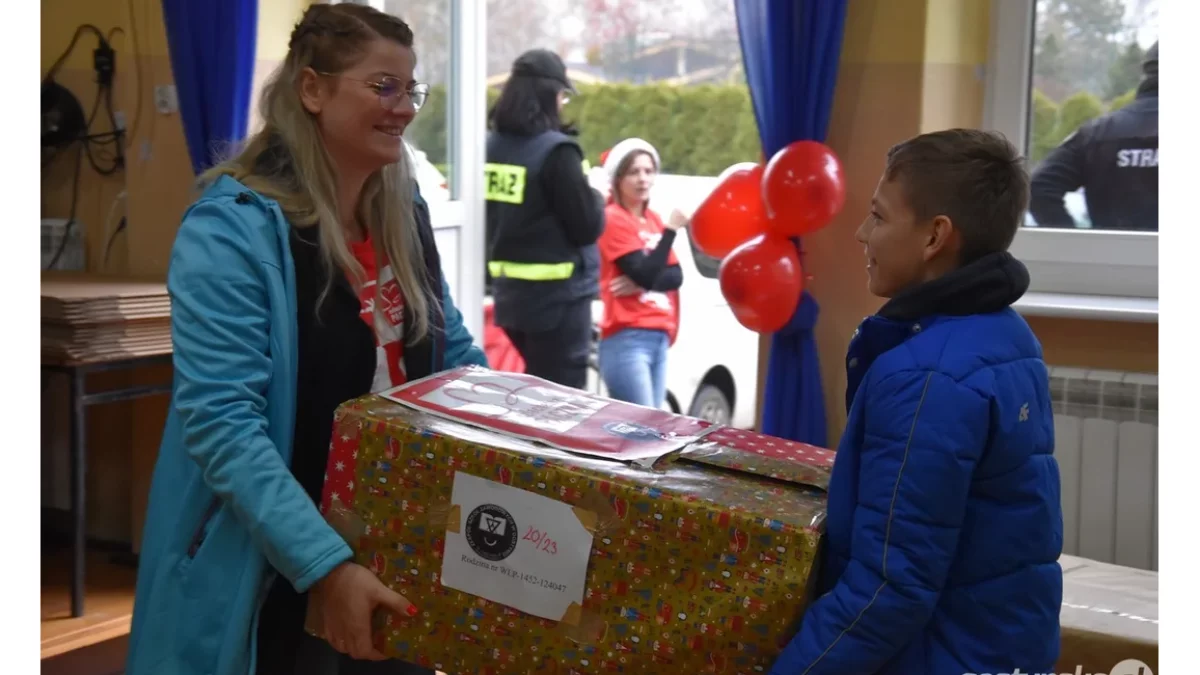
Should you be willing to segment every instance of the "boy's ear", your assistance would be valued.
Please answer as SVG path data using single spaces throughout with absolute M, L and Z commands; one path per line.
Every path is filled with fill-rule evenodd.
M 939 215 L 934 217 L 928 230 L 928 238 L 924 248 L 924 260 L 929 261 L 947 254 L 956 255 L 960 245 L 959 232 L 949 217 L 944 215 Z

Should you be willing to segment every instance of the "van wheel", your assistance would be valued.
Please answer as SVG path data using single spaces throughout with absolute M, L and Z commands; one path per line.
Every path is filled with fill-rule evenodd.
M 732 406 L 725 394 L 717 386 L 707 384 L 702 386 L 696 395 L 690 407 L 689 416 L 707 421 L 714 424 L 728 424 L 732 416 Z

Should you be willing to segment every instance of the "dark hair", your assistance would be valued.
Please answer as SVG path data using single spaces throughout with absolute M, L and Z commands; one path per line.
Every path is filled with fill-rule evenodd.
M 535 136 L 546 131 L 554 130 L 574 134 L 574 128 L 562 123 L 558 109 L 558 94 L 566 87 L 552 79 L 525 75 L 512 75 L 506 82 L 498 99 L 489 113 L 489 127 L 499 132 L 523 136 Z
M 918 220 L 928 220 L 940 215 L 948 217 L 962 237 L 961 262 L 966 263 L 988 254 L 1008 250 L 1022 221 L 1029 202 L 1029 175 L 1023 159 L 1014 146 L 1000 133 L 971 129 L 951 129 L 917 136 L 892 147 L 888 153 L 884 179 L 900 183 L 911 208 Z
M 621 201 L 621 196 L 619 185 L 622 179 L 629 171 L 634 161 L 640 156 L 646 156 L 650 158 L 656 172 L 658 171 L 658 166 L 651 153 L 643 149 L 635 149 L 625 154 L 625 155 L 617 165 L 611 180 L 611 194 L 616 202 L 623 205 Z

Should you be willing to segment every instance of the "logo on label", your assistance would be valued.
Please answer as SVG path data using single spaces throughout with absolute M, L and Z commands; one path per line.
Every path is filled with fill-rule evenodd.
M 655 441 L 664 439 L 664 435 L 656 429 L 636 423 L 630 422 L 617 421 L 604 424 L 603 429 L 611 434 L 628 440 L 639 441 Z
M 518 544 L 518 530 L 516 522 L 508 511 L 496 505 L 484 504 L 474 509 L 467 517 L 465 534 L 468 545 L 478 555 L 487 560 L 495 562 L 503 560 L 512 554 Z

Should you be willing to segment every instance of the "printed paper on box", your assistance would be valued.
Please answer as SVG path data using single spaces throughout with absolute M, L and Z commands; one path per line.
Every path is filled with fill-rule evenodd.
M 385 398 L 426 413 L 575 453 L 648 465 L 699 440 L 716 428 L 706 421 L 675 415 L 669 412 L 603 398 L 528 375 L 493 371 L 477 367 L 465 366 L 407 383 L 382 394 Z

